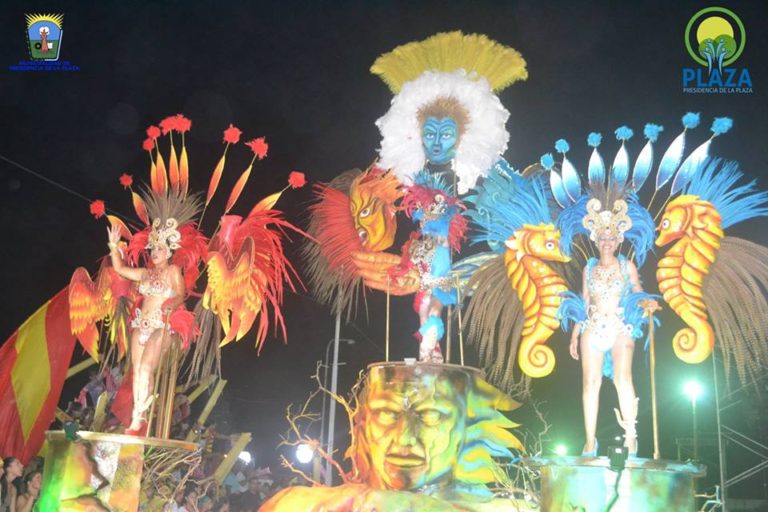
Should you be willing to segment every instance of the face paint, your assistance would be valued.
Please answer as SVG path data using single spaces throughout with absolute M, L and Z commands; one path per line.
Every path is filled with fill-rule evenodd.
M 428 117 L 424 123 L 422 130 L 422 141 L 426 157 L 431 164 L 442 165 L 448 163 L 455 155 L 455 147 L 458 141 L 458 130 L 457 123 L 452 118 L 448 117 L 440 119 L 433 117 Z

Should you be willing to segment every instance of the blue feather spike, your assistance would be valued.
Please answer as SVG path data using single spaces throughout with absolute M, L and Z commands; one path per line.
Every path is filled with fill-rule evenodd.
M 605 165 L 601 156 L 595 146 L 595 148 L 590 157 L 588 165 L 588 181 L 591 186 L 604 183 L 605 178 Z
M 685 129 L 694 129 L 699 125 L 700 121 L 700 114 L 698 113 L 689 112 L 684 115 L 682 119 L 683 124 Z
M 552 170 L 554 166 L 555 162 L 554 158 L 551 153 L 547 153 L 547 154 L 542 155 L 540 159 L 540 164 L 547 170 Z
M 555 142 L 555 147 L 556 151 L 560 153 L 564 153 L 568 152 L 570 148 L 568 142 L 564 139 L 560 139 Z
M 562 181 L 566 192 L 572 202 L 577 200 L 580 196 L 582 191 L 580 179 L 577 171 L 570 161 L 564 156 L 562 164 Z
M 625 184 L 629 173 L 629 156 L 624 143 L 623 142 L 614 159 L 612 166 L 611 179 L 612 183 L 622 186 Z
M 563 253 L 570 256 L 573 243 L 575 238 L 579 235 L 587 236 L 590 234 L 583 225 L 583 220 L 584 216 L 587 212 L 586 205 L 590 197 L 584 193 L 574 204 L 562 210 L 558 215 L 555 224 L 561 235 L 560 242 L 560 248 Z
M 633 292 L 629 293 L 622 298 L 620 302 L 620 307 L 622 307 L 624 312 L 623 320 L 625 324 L 631 325 L 633 327 L 631 335 L 635 340 L 643 336 L 643 328 L 647 325 L 649 320 L 641 306 L 642 302 L 648 300 L 661 300 L 660 296 L 642 291 L 640 292 Z M 654 318 L 655 325 L 659 325 L 658 318 Z
M 641 189 L 650 173 L 653 163 L 654 158 L 653 151 L 653 139 L 649 137 L 647 142 L 639 154 L 633 169 L 632 188 L 636 193 Z
M 638 267 L 642 267 L 648 253 L 653 251 L 655 236 L 655 224 L 653 219 L 648 210 L 639 203 L 637 195 L 632 193 L 627 196 L 628 209 L 627 214 L 632 221 L 632 227 L 623 234 L 633 247 Z
M 584 298 L 570 291 L 566 291 L 561 294 L 562 300 L 556 314 L 561 325 L 561 329 L 566 332 L 571 331 L 571 324 L 577 324 L 585 321 L 587 317 L 586 306 Z
M 615 135 L 617 139 L 623 142 L 629 140 L 633 136 L 634 132 L 630 128 L 626 126 L 622 126 L 615 130 Z
M 661 159 L 657 173 L 655 189 L 658 190 L 666 184 L 672 177 L 680 165 L 685 147 L 685 129 L 681 134 L 677 136 L 667 149 Z
M 658 125 L 649 123 L 644 126 L 644 134 L 647 139 L 651 142 L 656 142 L 660 133 L 664 130 L 663 126 Z
M 713 132 L 714 136 L 718 136 L 727 132 L 732 128 L 733 122 L 731 118 L 725 117 L 715 118 L 711 127 L 711 131 Z
M 670 196 L 675 194 L 683 189 L 690 181 L 707 159 L 711 143 L 711 139 L 705 142 L 695 149 L 684 161 L 677 172 L 671 186 Z
M 573 202 L 567 192 L 560 175 L 555 171 L 550 171 L 550 186 L 553 195 L 557 203 L 563 208 L 565 208 Z

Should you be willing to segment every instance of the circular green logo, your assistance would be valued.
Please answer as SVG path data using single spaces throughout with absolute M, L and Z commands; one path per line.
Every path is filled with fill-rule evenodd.
M 714 65 L 720 67 L 729 65 L 736 61 L 743 51 L 746 43 L 746 34 L 744 26 L 738 16 L 730 10 L 722 7 L 709 7 L 699 11 L 691 17 L 686 27 L 685 34 L 685 42 L 688 53 L 699 64 L 710 67 Z

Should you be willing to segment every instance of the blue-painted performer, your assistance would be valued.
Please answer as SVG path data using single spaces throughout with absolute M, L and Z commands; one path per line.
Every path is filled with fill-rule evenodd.
M 387 112 L 376 123 L 382 136 L 379 158 L 372 169 L 354 179 L 354 183 L 384 176 L 387 183 L 396 177 L 404 194 L 387 194 L 390 201 L 402 199 L 401 207 L 420 226 L 408 246 L 413 249 L 434 245 L 440 255 L 438 259 L 443 265 L 442 254 L 449 254 L 446 229 L 433 230 L 434 220 L 426 210 L 444 208 L 424 195 L 446 198 L 444 203 L 458 206 L 447 210 L 458 225 L 461 212 L 456 194 L 465 194 L 477 184 L 479 179 L 493 173 L 507 147 L 509 136 L 505 126 L 509 113 L 499 101 L 498 92 L 516 81 L 527 79 L 526 63 L 516 50 L 502 45 L 483 35 L 453 32 L 438 34 L 424 40 L 403 45 L 379 57 L 370 70 L 382 78 L 395 95 Z M 439 313 L 453 294 L 448 288 L 448 270 L 435 271 L 436 266 L 414 252 L 417 261 L 409 262 L 388 250 L 393 242 L 392 236 L 385 237 L 389 244 L 371 244 L 369 230 L 362 229 L 361 213 L 383 216 L 391 207 L 367 210 L 355 208 L 355 188 L 340 176 L 324 187 L 318 188 L 318 203 L 312 207 L 312 222 L 315 227 L 333 225 L 333 237 L 309 229 L 319 243 L 317 247 L 310 246 L 305 252 L 310 270 L 310 285 L 319 300 L 331 303 L 335 311 L 350 312 L 360 283 L 369 288 L 403 296 L 418 293 L 417 309 L 420 313 L 420 330 L 429 332 L 430 339 L 442 329 L 438 325 Z M 436 350 L 422 350 L 422 361 L 440 360 Z M 438 176 L 446 185 L 433 186 Z M 441 283 L 424 282 L 436 277 Z M 459 250 L 458 237 L 453 250 Z
M 413 269 L 418 272 L 420 287 L 414 298 L 414 310 L 419 314 L 420 326 L 418 334 L 420 339 L 419 360 L 424 362 L 443 363 L 443 358 L 439 341 L 444 336 L 443 306 L 457 304 L 457 296 L 451 271 L 452 253 L 459 250 L 467 227 L 467 221 L 461 214 L 462 204 L 450 192 L 450 188 L 432 174 L 424 173 L 416 177 L 414 185 L 407 187 L 401 206 L 406 213 L 419 227 L 411 236 L 410 240 L 404 244 L 401 264 L 391 270 L 392 277 L 396 277 Z

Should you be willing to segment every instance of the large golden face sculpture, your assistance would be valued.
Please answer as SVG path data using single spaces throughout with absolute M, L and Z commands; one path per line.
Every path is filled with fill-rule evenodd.
M 370 376 L 367 391 L 362 404 L 363 425 L 361 434 L 369 452 L 370 474 L 369 481 L 374 487 L 397 490 L 415 489 L 453 477 L 454 467 L 457 463 L 465 428 L 466 410 L 465 390 L 468 384 L 467 374 L 447 372 L 417 374 L 406 368 L 390 368 L 374 368 Z
M 396 211 L 395 202 L 402 194 L 399 183 L 394 176 L 377 168 L 373 168 L 367 171 L 354 180 L 349 190 L 350 206 L 350 212 L 353 218 L 354 224 L 364 250 L 369 251 L 382 251 L 388 248 L 393 244 L 396 232 Z

